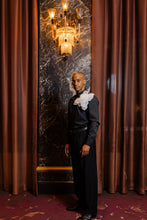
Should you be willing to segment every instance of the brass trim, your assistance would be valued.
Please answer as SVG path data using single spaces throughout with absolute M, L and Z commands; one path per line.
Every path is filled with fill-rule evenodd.
M 61 166 L 63 167 L 59 166 L 39 166 L 35 169 L 38 171 L 72 171 L 72 167 L 70 166 Z
M 52 180 L 54 181 L 38 181 L 38 183 L 72 183 L 73 185 L 74 181 L 56 181 Z

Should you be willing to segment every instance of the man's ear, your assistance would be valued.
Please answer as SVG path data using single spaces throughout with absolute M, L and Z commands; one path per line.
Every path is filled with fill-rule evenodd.
M 84 79 L 84 85 L 86 85 L 86 79 Z

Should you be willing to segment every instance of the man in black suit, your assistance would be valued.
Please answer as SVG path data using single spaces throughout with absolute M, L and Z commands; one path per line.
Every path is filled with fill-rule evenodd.
M 89 93 L 85 90 L 86 82 L 85 74 L 80 72 L 75 72 L 72 77 L 72 83 L 74 88 L 77 94 L 71 98 L 68 105 L 68 142 L 65 146 L 65 153 L 67 157 L 71 153 L 72 158 L 73 174 L 75 187 L 75 191 L 78 198 L 78 203 L 73 207 L 68 207 L 67 210 L 70 211 L 75 211 L 84 210 L 84 215 L 79 218 L 79 220 L 90 220 L 96 217 L 97 211 L 97 179 L 96 156 L 96 146 L 95 141 L 98 128 L 99 124 L 99 103 L 97 97 L 93 93 Z

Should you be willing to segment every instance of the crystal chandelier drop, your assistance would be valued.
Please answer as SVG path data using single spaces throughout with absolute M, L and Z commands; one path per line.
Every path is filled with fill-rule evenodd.
M 80 26 L 83 14 L 83 9 L 81 8 L 76 8 L 76 16 L 69 13 L 68 12 L 69 0 L 61 0 L 62 8 L 63 6 L 63 11 L 64 13 L 60 15 L 60 17 L 59 19 L 56 12 L 58 11 L 54 8 L 52 8 L 48 9 L 49 17 L 50 17 L 50 21 L 52 32 L 52 37 L 54 40 L 54 41 L 58 43 L 58 47 L 60 48 L 61 52 L 61 54 L 72 54 L 72 47 L 74 47 L 74 44 L 75 40 L 78 42 L 80 38 Z

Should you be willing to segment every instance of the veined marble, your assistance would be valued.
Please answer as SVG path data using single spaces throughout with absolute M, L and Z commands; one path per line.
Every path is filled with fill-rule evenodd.
M 62 9 L 61 0 L 40 0 L 40 29 L 39 52 L 39 64 L 40 62 L 39 71 L 39 107 L 38 140 L 38 166 L 65 166 L 71 164 L 71 160 L 66 158 L 64 154 L 64 146 L 66 142 L 67 124 L 67 107 L 70 97 L 74 94 L 74 90 L 71 83 L 72 74 L 78 71 L 82 72 L 86 74 L 87 82 L 87 88 L 90 87 L 91 65 L 91 0 L 70 0 L 69 7 L 69 13 L 75 13 L 75 10 L 78 6 L 84 8 L 84 14 L 83 19 L 81 23 L 81 36 L 79 44 L 75 42 L 73 49 L 72 55 L 68 55 L 68 59 L 66 60 L 64 59 L 64 55 L 60 55 L 59 48 L 55 44 L 51 36 L 51 29 L 49 23 L 48 12 L 46 11 L 50 8 L 55 7 L 58 11 L 58 15 L 63 14 Z

